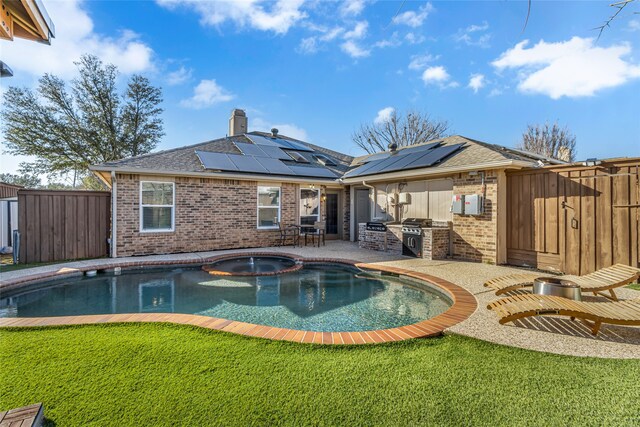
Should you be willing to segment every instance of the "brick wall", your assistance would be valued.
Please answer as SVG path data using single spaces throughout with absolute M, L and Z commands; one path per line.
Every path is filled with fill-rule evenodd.
M 486 171 L 485 181 L 486 189 L 486 197 L 484 201 L 484 213 L 478 216 L 454 214 L 452 238 L 454 258 L 492 263 L 496 263 L 497 227 L 497 171 Z M 480 175 L 470 176 L 467 172 L 453 176 L 454 184 L 453 191 L 454 195 L 483 194 L 482 187 L 482 180 Z
M 140 233 L 140 215 L 139 207 L 140 177 L 136 175 L 118 174 L 117 179 L 117 256 L 125 256 L 187 252 L 239 248 L 272 246 L 277 243 L 280 233 L 276 230 L 258 230 L 256 225 L 257 221 L 257 182 L 212 179 L 175 177 L 175 232 Z M 292 224 L 298 222 L 297 202 L 299 185 L 295 184 L 281 183 L 281 223 Z

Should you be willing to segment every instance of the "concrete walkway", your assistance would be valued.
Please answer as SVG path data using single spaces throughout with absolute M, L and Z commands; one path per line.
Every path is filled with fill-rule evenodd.
M 515 324 L 499 325 L 496 314 L 486 309 L 486 305 L 497 298 L 493 293 L 482 286 L 485 281 L 503 275 L 521 271 L 517 268 L 458 261 L 431 261 L 392 255 L 381 252 L 359 249 L 356 243 L 331 241 L 322 247 L 302 247 L 264 248 L 263 251 L 291 253 L 304 257 L 345 259 L 369 263 L 376 263 L 421 272 L 447 280 L 466 289 L 478 299 L 478 310 L 466 320 L 452 327 L 448 331 L 500 344 L 553 353 L 578 356 L 592 356 L 606 358 L 640 358 L 640 327 L 628 327 L 603 324 L 600 334 L 594 337 L 582 323 L 564 318 L 540 317 L 519 321 Z M 38 275 L 44 275 L 64 269 L 73 275 L 73 269 L 104 268 L 115 262 L 111 259 L 88 260 L 0 273 L 0 292 L 4 283 Z M 260 249 L 248 249 L 185 254 L 161 255 L 145 257 L 119 258 L 116 262 L 127 262 L 152 261 L 177 263 L 194 261 L 228 253 L 255 252 Z M 620 299 L 640 298 L 640 292 L 625 288 L 616 291 Z M 584 300 L 599 300 L 589 297 Z

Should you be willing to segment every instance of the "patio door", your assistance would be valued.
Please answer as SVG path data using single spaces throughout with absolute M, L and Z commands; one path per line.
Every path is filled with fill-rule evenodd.
M 325 231 L 327 239 L 337 239 L 341 238 L 342 232 L 342 225 L 340 203 L 340 196 L 339 192 L 335 192 L 327 191 L 325 205 L 326 203 L 326 229 Z

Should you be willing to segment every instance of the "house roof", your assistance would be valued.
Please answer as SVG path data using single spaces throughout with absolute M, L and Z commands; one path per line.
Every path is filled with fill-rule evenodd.
M 257 132 L 251 132 L 247 134 L 221 138 L 196 144 L 103 163 L 91 167 L 92 170 L 99 171 L 111 170 L 133 172 L 137 171 L 144 172 L 156 171 L 168 174 L 175 173 L 191 173 L 224 174 L 224 171 L 220 172 L 206 169 L 196 152 L 218 153 L 239 155 L 243 154 L 234 143 L 255 144 L 249 137 L 254 136 L 270 137 L 271 133 Z M 293 159 L 282 163 L 287 164 L 292 164 L 299 168 L 322 168 L 330 170 L 335 174 L 336 178 L 323 178 L 334 180 L 346 172 L 353 161 L 353 157 L 283 135 L 278 135 L 278 139 L 295 142 L 308 148 L 310 156 L 306 156 L 310 163 L 296 163 Z M 334 162 L 336 166 L 325 166 L 313 156 L 322 155 L 329 157 Z M 252 173 L 252 175 L 260 175 L 260 173 Z M 305 176 L 302 171 L 299 176 Z M 262 175 L 273 175 L 263 173 Z
M 518 168 L 552 164 L 562 164 L 562 162 L 524 151 L 487 143 L 458 135 L 448 137 L 398 149 L 394 156 L 401 155 L 404 150 L 410 149 L 418 155 L 421 151 L 428 152 L 431 147 L 440 147 L 442 151 L 448 152 L 447 147 L 458 146 L 458 150 L 451 150 L 445 156 L 426 166 L 411 166 L 378 172 L 360 174 L 357 169 L 365 164 L 375 162 L 372 156 L 388 155 L 389 152 L 370 154 L 356 158 L 283 135 L 278 135 L 278 139 L 300 144 L 312 151 L 301 151 L 310 163 L 296 163 L 293 159 L 283 161 L 283 164 L 296 167 L 297 171 L 296 176 L 285 176 L 274 173 L 221 170 L 206 169 L 200 156 L 204 153 L 221 153 L 233 156 L 243 154 L 236 144 L 254 144 L 255 136 L 269 138 L 272 134 L 263 132 L 251 132 L 247 134 L 227 137 L 201 143 L 104 163 L 90 167 L 96 172 L 115 171 L 130 173 L 173 174 L 186 175 L 190 174 L 218 176 L 239 175 L 255 178 L 281 176 L 283 180 L 306 177 L 304 168 L 323 168 L 333 172 L 334 178 L 315 176 L 314 180 L 336 181 L 340 176 L 346 184 L 365 180 L 397 179 L 399 175 L 410 177 L 431 174 L 455 173 L 466 170 L 514 167 Z M 336 165 L 323 165 L 316 157 L 319 153 L 332 159 Z M 286 151 L 297 151 L 290 148 Z
M 461 145 L 460 149 L 452 152 L 434 164 L 427 167 L 415 167 L 415 173 L 428 170 L 430 174 L 441 171 L 449 171 L 458 169 L 465 170 L 472 169 L 477 166 L 485 169 L 490 165 L 505 167 L 511 164 L 519 166 L 533 166 L 541 162 L 545 164 L 558 164 L 563 162 L 520 150 L 513 149 L 498 145 L 487 143 L 458 135 L 448 137 L 424 142 L 424 143 L 398 149 L 394 156 L 402 155 L 404 150 L 410 149 L 414 150 L 419 147 L 424 146 L 426 151 L 437 143 L 436 147 L 444 147 Z M 387 176 L 391 173 L 398 173 L 397 170 L 388 171 L 384 170 L 376 173 L 365 172 L 359 175 L 356 169 L 365 164 L 376 161 L 373 156 L 377 157 L 382 153 L 375 153 L 354 158 L 347 176 L 352 175 L 351 181 L 359 179 L 365 176 L 369 179 L 375 179 Z M 405 173 L 408 168 L 403 168 Z

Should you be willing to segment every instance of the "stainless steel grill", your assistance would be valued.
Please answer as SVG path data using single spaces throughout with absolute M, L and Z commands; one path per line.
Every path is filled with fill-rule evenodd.
M 422 235 L 422 228 L 429 227 L 433 224 L 431 219 L 417 218 L 408 218 L 402 221 L 402 234 Z

